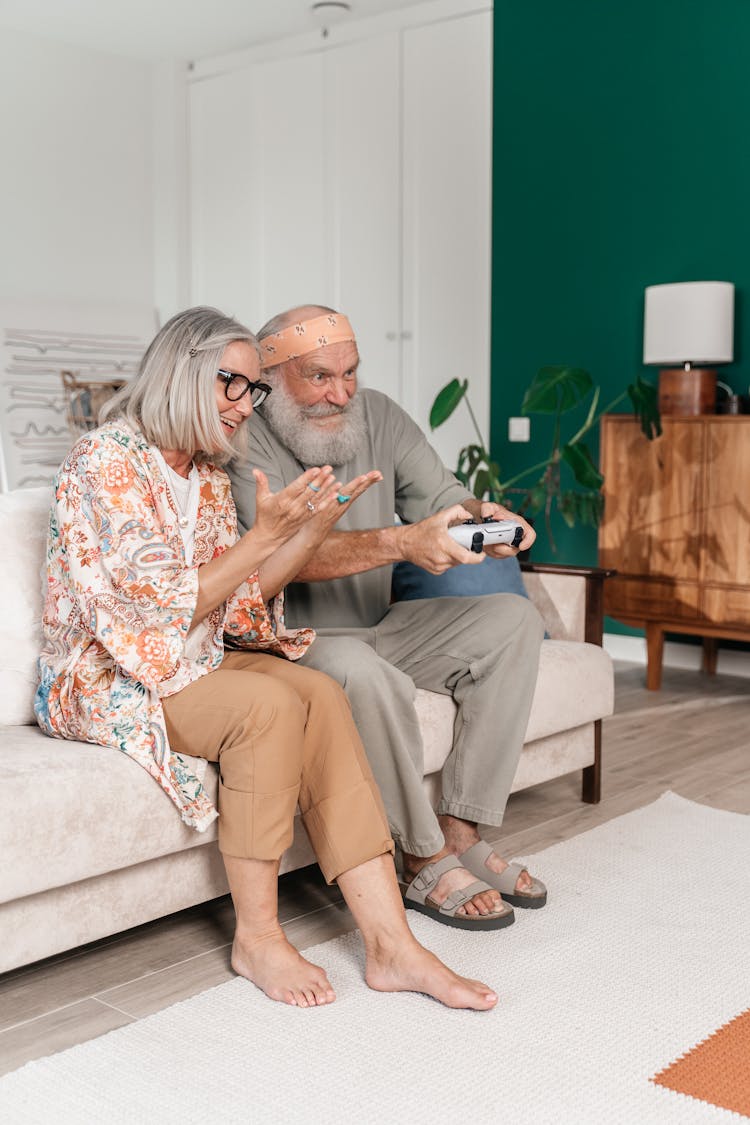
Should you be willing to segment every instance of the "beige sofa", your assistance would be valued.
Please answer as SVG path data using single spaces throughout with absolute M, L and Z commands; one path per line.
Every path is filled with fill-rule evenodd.
M 0 765 L 3 810 L 0 819 L 0 972 L 8 970 L 227 893 L 227 887 L 215 839 L 215 825 L 203 836 L 183 825 L 168 799 L 146 772 L 119 752 L 87 744 L 48 739 L 35 725 L 33 711 L 41 606 L 41 578 L 50 490 L 31 489 L 0 495 L 0 530 L 5 558 L 0 594 Z M 514 789 L 520 789 L 578 769 L 583 769 L 583 800 L 599 800 L 600 720 L 613 709 L 613 677 L 610 659 L 601 647 L 603 571 L 532 566 L 525 573 L 527 588 L 544 619 L 550 638 L 544 641 L 536 692 Z M 433 786 L 450 746 L 453 704 L 449 698 L 419 691 L 418 704 L 425 745 L 427 786 Z M 301 830 L 283 860 L 283 871 L 314 861 Z M 196 762 L 210 792 L 216 795 L 215 767 Z

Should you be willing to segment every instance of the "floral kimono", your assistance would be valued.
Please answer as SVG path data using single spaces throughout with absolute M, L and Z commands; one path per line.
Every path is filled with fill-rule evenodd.
M 44 639 L 35 709 L 40 727 L 52 736 L 93 742 L 121 750 L 149 771 L 178 807 L 185 822 L 203 832 L 218 814 L 185 759 L 170 750 L 161 700 L 221 666 L 224 646 L 264 651 L 295 660 L 305 652 L 316 635 L 309 629 L 286 631 L 283 621 L 283 593 L 264 605 L 256 573 L 248 577 L 227 602 L 213 610 L 188 637 L 198 597 L 198 567 L 218 557 L 238 540 L 236 515 L 227 474 L 209 463 L 199 464 L 200 494 L 192 565 L 187 565 L 174 502 L 155 458 L 143 436 L 121 420 L 108 423 L 77 441 L 57 475 L 48 536 L 46 598 L 43 619 Z

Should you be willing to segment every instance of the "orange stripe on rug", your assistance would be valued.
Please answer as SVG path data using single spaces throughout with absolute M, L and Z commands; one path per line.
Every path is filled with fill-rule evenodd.
M 672 1090 L 734 1112 L 750 1117 L 750 1008 L 730 1021 L 653 1077 L 651 1081 Z

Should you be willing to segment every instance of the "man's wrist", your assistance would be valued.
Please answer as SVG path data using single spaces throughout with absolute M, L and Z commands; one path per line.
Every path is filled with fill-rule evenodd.
M 405 557 L 405 541 L 408 534 L 408 525 L 395 524 L 376 530 L 376 547 L 383 560 L 381 566 L 402 561 Z

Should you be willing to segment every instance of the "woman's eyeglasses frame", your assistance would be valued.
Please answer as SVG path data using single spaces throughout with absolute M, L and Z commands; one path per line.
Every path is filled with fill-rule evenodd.
M 273 391 L 271 386 L 261 381 L 252 381 L 246 376 L 240 373 L 219 369 L 216 376 L 225 382 L 225 394 L 227 399 L 232 402 L 238 401 L 246 394 L 250 392 L 252 407 L 259 406 L 268 396 Z M 232 393 L 234 389 L 233 384 L 241 387 L 239 393 Z

